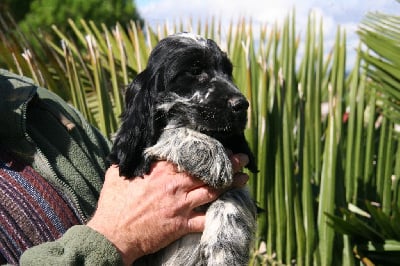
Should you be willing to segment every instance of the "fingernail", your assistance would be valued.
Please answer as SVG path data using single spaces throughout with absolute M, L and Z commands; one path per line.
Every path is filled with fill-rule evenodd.
M 249 162 L 249 159 L 247 155 L 242 153 L 238 154 L 237 154 L 239 158 L 240 165 L 241 167 L 245 167 Z

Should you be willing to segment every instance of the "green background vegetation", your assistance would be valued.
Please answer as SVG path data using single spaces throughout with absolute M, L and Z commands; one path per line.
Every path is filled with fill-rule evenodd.
M 331 47 L 325 47 L 322 21 L 310 15 L 307 29 L 300 35 L 295 27 L 295 13 L 290 13 L 282 26 L 263 27 L 255 31 L 251 22 L 240 20 L 231 24 L 226 33 L 222 36 L 220 22 L 214 19 L 197 25 L 175 24 L 172 31 L 165 25 L 156 30 L 132 21 L 110 24 L 94 19 L 70 20 L 63 26 L 53 26 L 47 31 L 19 31 L 10 18 L 3 16 L 0 28 L 0 66 L 33 78 L 39 84 L 55 92 L 74 105 L 109 138 L 116 130 L 123 103 L 121 91 L 145 66 L 150 52 L 159 40 L 169 33 L 191 28 L 197 33 L 215 40 L 224 48 L 233 62 L 235 82 L 251 102 L 246 136 L 257 157 L 260 170 L 259 175 L 252 175 L 249 186 L 257 202 L 266 211 L 260 214 L 256 245 L 251 265 L 354 265 L 363 263 L 367 265 L 396 265 L 400 259 L 400 207 L 399 188 L 400 165 L 399 127 L 400 121 L 400 17 L 376 13 L 367 15 L 359 26 L 360 46 L 354 66 L 346 70 L 346 33 L 338 26 L 335 44 Z
M 68 27 L 67 18 L 82 19 L 88 19 L 93 21 L 97 24 L 102 23 L 112 27 L 118 21 L 123 25 L 128 24 L 131 20 L 138 21 L 142 23 L 142 19 L 137 10 L 133 0 L 2 0 L 0 3 L 0 14 L 11 14 L 22 30 L 27 32 L 31 30 L 37 31 L 38 29 L 49 30 L 51 25 L 55 24 L 64 31 Z

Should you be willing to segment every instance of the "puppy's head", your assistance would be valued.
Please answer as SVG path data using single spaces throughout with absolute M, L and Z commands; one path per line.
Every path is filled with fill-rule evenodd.
M 126 105 L 122 117 L 122 123 L 116 137 L 110 158 L 112 162 L 120 165 L 120 174 L 126 176 L 140 176 L 149 170 L 150 162 L 143 161 L 143 150 L 155 144 L 164 128 L 185 127 L 193 129 L 216 138 L 226 147 L 236 153 L 241 152 L 248 154 L 250 158 L 249 169 L 256 172 L 255 160 L 248 146 L 243 133 L 246 124 L 247 116 L 248 102 L 232 81 L 232 65 L 226 54 L 222 52 L 214 41 L 187 33 L 182 33 L 167 37 L 159 42 L 150 55 L 146 69 L 135 78 L 126 91 L 125 100 Z

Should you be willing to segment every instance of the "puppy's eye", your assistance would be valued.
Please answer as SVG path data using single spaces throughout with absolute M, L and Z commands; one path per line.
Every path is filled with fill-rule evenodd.
M 203 73 L 203 67 L 200 62 L 201 61 L 195 61 L 190 67 L 187 71 L 190 75 L 197 76 Z
M 197 76 L 198 75 L 202 74 L 203 70 L 201 67 L 192 67 L 189 71 L 191 75 Z

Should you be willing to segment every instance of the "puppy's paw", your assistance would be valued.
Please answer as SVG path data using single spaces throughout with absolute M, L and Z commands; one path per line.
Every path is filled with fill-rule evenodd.
M 192 132 L 197 134 L 188 135 L 189 140 L 182 144 L 180 151 L 184 156 L 179 157 L 178 165 L 184 170 L 199 178 L 207 184 L 216 188 L 222 188 L 228 186 L 232 183 L 233 172 L 231 163 L 222 144 L 214 139 L 202 134 L 196 132 Z
M 167 160 L 177 164 L 179 171 L 186 171 L 192 175 L 200 179 L 210 186 L 217 188 L 222 188 L 228 186 L 232 183 L 233 172 L 231 163 L 222 144 L 213 138 L 193 130 L 185 128 L 177 128 L 173 129 L 168 129 L 164 130 L 157 143 L 153 146 L 145 150 L 145 157 L 149 158 Z

